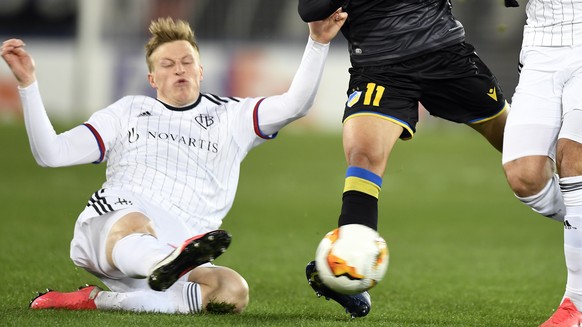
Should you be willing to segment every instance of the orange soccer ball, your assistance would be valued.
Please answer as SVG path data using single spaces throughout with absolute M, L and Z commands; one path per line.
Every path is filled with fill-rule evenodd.
M 339 227 L 327 233 L 318 246 L 316 253 L 316 266 L 321 280 L 326 286 L 335 291 L 344 294 L 354 294 L 366 291 L 373 287 L 382 280 L 387 271 L 389 259 L 389 252 L 385 240 L 374 230 L 366 226 L 357 224 L 352 224 Z

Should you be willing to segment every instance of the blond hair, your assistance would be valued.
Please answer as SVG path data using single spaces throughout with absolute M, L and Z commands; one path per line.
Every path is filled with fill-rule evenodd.
M 146 54 L 146 60 L 149 72 L 153 71 L 153 64 L 150 59 L 153 52 L 160 46 L 165 43 L 182 40 L 189 42 L 198 53 L 199 49 L 193 32 L 188 22 L 181 20 L 174 21 L 171 17 L 167 17 L 165 18 L 159 18 L 150 23 L 149 30 L 151 36 L 148 42 L 145 46 Z

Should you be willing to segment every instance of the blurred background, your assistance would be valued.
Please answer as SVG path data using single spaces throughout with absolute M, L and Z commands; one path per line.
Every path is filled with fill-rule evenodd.
M 144 47 L 148 37 L 147 27 L 152 18 L 169 16 L 187 20 L 195 30 L 200 46 L 205 75 L 202 91 L 227 96 L 265 96 L 282 92 L 287 88 L 299 63 L 309 31 L 297 14 L 297 0 L 0 0 L 0 39 L 23 38 L 37 65 L 37 74 L 47 109 L 52 118 L 68 121 L 83 121 L 93 112 L 128 94 L 155 95 L 147 83 Z M 496 74 L 509 100 L 517 82 L 517 63 L 523 25 L 525 21 L 524 4 L 519 8 L 505 8 L 501 0 L 453 0 L 454 13 L 466 28 L 468 42 L 475 45 L 479 54 Z M 344 38 L 340 34 L 333 44 L 315 106 L 309 116 L 293 126 L 328 131 L 339 131 L 348 78 L 349 59 Z M 14 121 L 20 118 L 19 102 L 13 78 L 5 63 L 0 63 L 0 121 Z M 431 124 L 432 120 L 427 118 L 420 124 Z

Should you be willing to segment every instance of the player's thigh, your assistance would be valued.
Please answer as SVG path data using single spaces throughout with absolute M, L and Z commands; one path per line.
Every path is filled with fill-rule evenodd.
M 522 50 L 521 58 L 523 66 L 517 88 L 512 100 L 512 107 L 509 113 L 505 129 L 502 162 L 506 163 L 516 159 L 528 156 L 546 156 L 555 161 L 556 142 L 561 125 L 562 113 L 562 85 L 557 78 L 559 63 L 553 58 L 535 49 L 530 50 Z
M 566 81 L 564 85 L 562 97 L 564 116 L 568 114 L 570 111 L 577 110 L 582 110 L 582 45 L 577 47 L 571 48 L 570 47 L 565 76 Z
M 582 46 L 568 49 L 571 53 L 568 57 L 566 73 L 565 79 L 566 79 L 563 89 L 562 100 L 563 115 L 562 118 L 562 126 L 558 138 L 564 138 L 574 141 L 578 143 L 582 143 L 582 57 Z
M 93 216 L 90 207 L 82 212 L 75 226 L 73 239 L 71 243 L 70 254 L 72 261 L 78 266 L 83 268 L 99 277 L 121 278 L 125 275 L 112 266 L 109 262 L 106 249 L 109 237 L 109 233 L 113 225 L 125 216 L 140 211 L 134 207 L 128 208 L 111 211 L 98 216 Z
M 418 112 L 418 100 L 420 96 L 420 89 L 418 84 L 403 72 L 394 73 L 393 70 L 402 69 L 396 65 L 390 65 L 383 67 L 366 67 L 355 69 L 350 69 L 350 80 L 347 94 L 348 98 L 344 111 L 343 120 L 344 125 L 358 130 L 359 125 L 364 125 L 371 121 L 375 125 L 384 125 L 368 118 L 374 117 L 401 127 L 401 139 L 409 139 L 413 137 L 419 117 Z M 349 122 L 360 117 L 367 117 L 356 123 Z
M 563 110 L 562 125 L 558 136 L 557 151 L 557 163 L 561 177 L 578 176 L 582 174 L 582 144 L 582 68 L 582 47 L 577 47 L 570 50 L 573 53 L 569 56 L 570 60 L 568 64 L 570 74 L 565 84 L 562 98 L 563 104 Z
M 107 212 L 97 211 L 91 206 L 87 206 L 77 220 L 71 245 L 70 256 L 74 263 L 99 277 L 118 279 L 126 276 L 117 269 L 112 266 L 108 255 L 112 250 L 111 231 L 118 227 L 125 218 L 133 216 L 140 217 L 139 221 L 148 225 L 143 229 L 131 229 L 135 227 L 129 222 L 129 230 L 121 234 L 135 233 L 154 233 L 160 242 L 178 247 L 183 241 L 195 235 L 197 231 L 193 231 L 179 218 L 152 202 L 137 195 L 124 193 L 123 197 L 130 200 L 122 207 L 110 207 L 115 210 Z M 111 199 L 117 199 L 119 194 L 114 191 L 108 190 L 101 196 L 110 204 L 115 202 Z
M 453 122 L 474 125 L 481 124 L 503 117 L 503 113 L 507 108 L 507 102 L 502 90 L 498 84 L 497 79 L 477 55 L 472 55 L 464 62 L 459 62 L 456 66 L 448 68 L 449 75 L 454 76 L 456 70 L 466 72 L 469 68 L 464 66 L 473 66 L 472 74 L 465 73 L 455 78 L 447 78 L 443 76 L 438 79 L 424 79 L 423 84 L 423 93 L 420 101 L 430 114 Z

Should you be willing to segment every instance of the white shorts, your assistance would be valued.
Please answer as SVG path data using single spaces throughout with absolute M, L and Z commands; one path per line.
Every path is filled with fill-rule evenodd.
M 126 276 L 108 263 L 105 249 L 107 236 L 114 223 L 130 212 L 141 212 L 151 220 L 158 239 L 170 245 L 177 247 L 192 236 L 207 232 L 207 230 L 201 231 L 191 230 L 181 219 L 177 218 L 153 203 L 135 194 L 108 189 L 97 191 L 91 198 L 85 209 L 79 216 L 75 225 L 73 238 L 71 242 L 70 257 L 76 265 L 85 269 L 99 278 L 113 291 L 124 292 L 143 289 L 149 289 L 146 279 L 134 279 Z
M 582 110 L 582 46 L 575 47 L 524 47 L 520 54 L 520 61 L 523 66 L 521 71 L 518 85 L 514 94 L 505 129 L 502 159 L 504 163 L 523 157 L 536 155 L 547 156 L 555 160 L 556 142 L 560 135 L 563 117 L 572 110 Z M 582 143 L 582 140 L 574 140 Z

